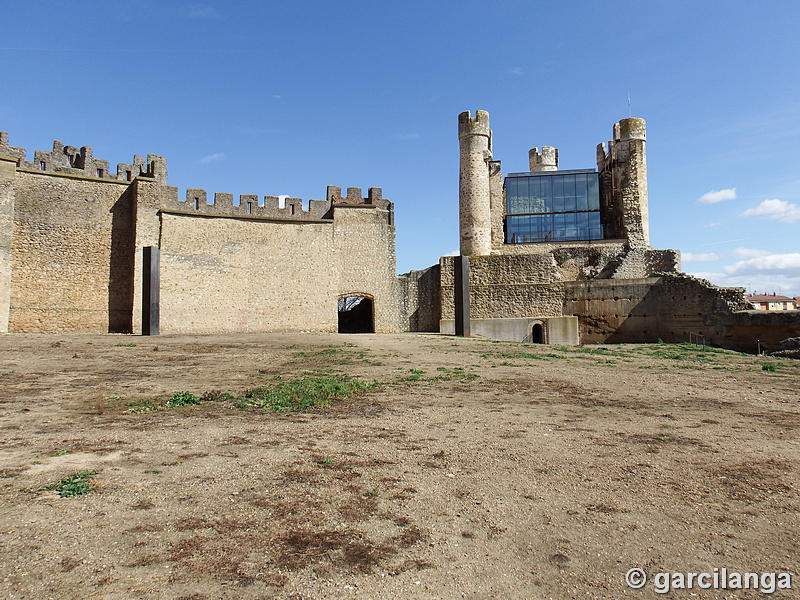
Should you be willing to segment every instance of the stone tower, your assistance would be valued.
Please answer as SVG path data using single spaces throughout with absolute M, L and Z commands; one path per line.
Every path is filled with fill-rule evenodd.
M 465 256 L 482 255 L 489 255 L 491 251 L 490 171 L 489 166 L 492 157 L 491 148 L 491 131 L 489 125 L 489 113 L 478 109 L 474 120 L 468 111 L 462 112 L 458 118 L 458 130 L 460 149 L 459 214 L 460 236 L 460 253 Z
M 597 162 L 601 180 L 601 201 L 607 220 L 604 224 L 608 237 L 626 238 L 631 248 L 649 248 L 648 196 L 646 156 L 646 124 L 643 118 L 625 118 L 615 124 L 613 130 L 613 140 L 609 141 L 607 150 L 605 144 L 599 144 L 597 148 Z
M 551 146 L 543 146 L 540 152 L 539 148 L 532 148 L 529 152 L 529 166 L 531 172 L 546 172 L 558 170 L 558 149 Z

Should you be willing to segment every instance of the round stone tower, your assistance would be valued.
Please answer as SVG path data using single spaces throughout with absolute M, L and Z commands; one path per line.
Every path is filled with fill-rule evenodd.
M 531 172 L 546 172 L 558 170 L 558 149 L 551 146 L 543 146 L 541 149 L 537 148 L 532 148 L 529 152 L 529 164 Z
M 629 243 L 632 247 L 649 247 L 648 187 L 647 182 L 646 143 L 646 123 L 644 119 L 632 117 L 620 120 L 614 127 L 614 150 L 615 162 L 614 185 L 621 193 L 621 204 L 623 211 L 623 223 Z
M 459 214 L 460 236 L 460 254 L 467 256 L 491 254 L 491 227 L 489 162 L 492 158 L 491 149 L 491 131 L 489 125 L 489 113 L 478 109 L 474 120 L 468 111 L 462 112 L 458 117 L 458 130 L 460 149 Z

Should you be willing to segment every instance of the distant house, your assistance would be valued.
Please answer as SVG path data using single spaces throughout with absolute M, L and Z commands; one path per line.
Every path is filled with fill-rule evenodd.
M 771 294 L 747 294 L 747 301 L 751 303 L 756 310 L 794 310 L 798 309 L 798 300 L 800 297 L 794 299 L 789 297 L 773 293 Z

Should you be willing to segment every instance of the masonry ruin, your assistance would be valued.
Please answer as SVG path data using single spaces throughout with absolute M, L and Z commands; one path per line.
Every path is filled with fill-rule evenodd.
M 745 300 L 743 288 L 720 288 L 680 272 L 680 253 L 675 250 L 656 250 L 649 245 L 649 234 L 645 120 L 638 118 L 623 119 L 614 125 L 611 140 L 596 147 L 597 169 L 558 171 L 559 149 L 549 146 L 531 148 L 528 158 L 529 171 L 502 175 L 501 162 L 493 157 L 489 113 L 479 110 L 474 117 L 467 111 L 457 117 L 460 152 L 459 213 L 461 255 L 469 258 L 468 322 L 472 333 L 496 339 L 549 343 L 680 342 L 698 336 L 709 344 L 751 352 L 759 345 L 777 347 L 780 340 L 800 333 L 800 313 L 757 314 Z M 409 330 L 457 331 L 457 257 L 442 257 L 437 265 L 401 277 Z
M 8 133 L 0 132 L 0 332 L 217 333 L 287 331 L 396 332 L 400 331 L 465 332 L 498 339 L 561 344 L 624 342 L 684 341 L 697 334 L 709 344 L 748 351 L 800 334 L 800 313 L 753 311 L 740 288 L 720 288 L 680 272 L 680 252 L 650 247 L 649 235 L 645 120 L 626 118 L 615 124 L 611 141 L 597 145 L 597 168 L 558 171 L 559 151 L 550 145 L 530 149 L 527 171 L 504 174 L 492 151 L 492 132 L 487 111 L 458 115 L 460 158 L 459 199 L 460 257 L 442 257 L 433 267 L 396 276 L 394 206 L 379 189 L 327 188 L 324 201 L 274 197 L 215 193 L 212 200 L 203 189 L 188 189 L 180 200 L 177 187 L 167 184 L 167 161 L 159 155 L 136 156 L 111 172 L 108 161 L 95 158 L 90 147 L 65 146 L 56 139 L 51 151 L 35 151 L 31 162 L 24 148 L 9 145 Z

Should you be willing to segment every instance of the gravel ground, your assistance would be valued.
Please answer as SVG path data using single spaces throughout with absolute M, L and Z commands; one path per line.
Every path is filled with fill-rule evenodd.
M 0 589 L 6 598 L 213 599 L 402 598 L 651 598 L 657 572 L 749 571 L 798 573 L 800 550 L 799 498 L 800 362 L 674 345 L 536 346 L 426 334 L 386 335 L 326 335 L 268 334 L 233 336 L 0 336 Z M 179 391 L 241 394 L 310 372 L 345 376 L 380 384 L 328 407 L 287 414 L 239 406 L 226 397 L 197 405 L 131 413 L 131 403 L 168 397 Z M 75 472 L 96 471 L 90 493 L 63 498 L 49 486 Z M 697 589 L 672 592 L 674 598 L 761 598 L 759 592 Z M 627 588 L 624 574 L 639 566 L 651 577 L 642 591 Z M 800 598 L 798 581 L 773 597 Z

